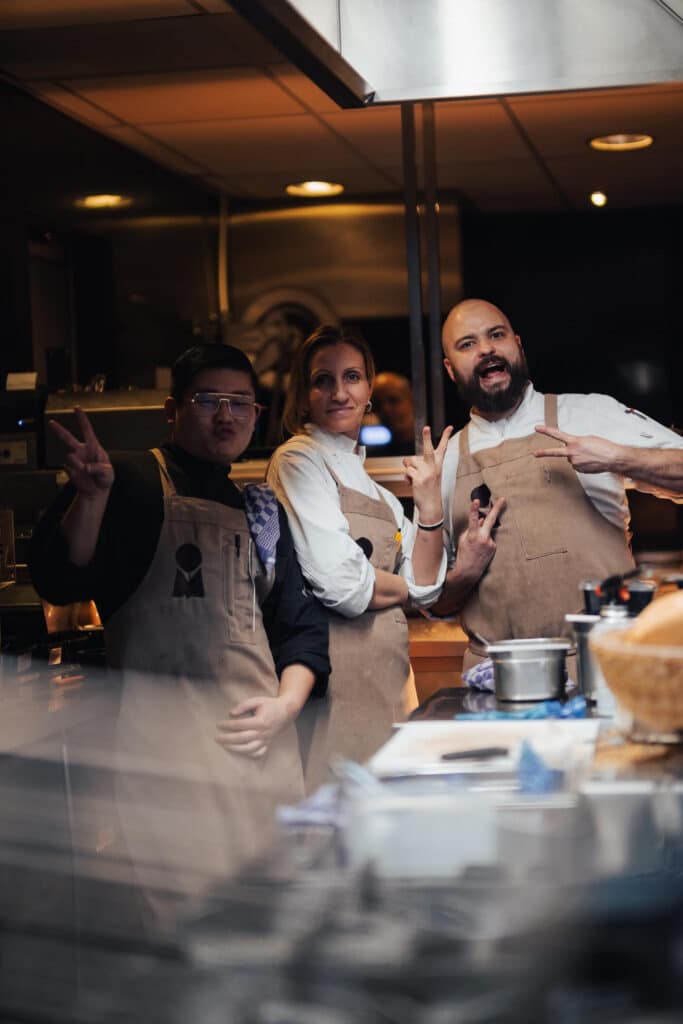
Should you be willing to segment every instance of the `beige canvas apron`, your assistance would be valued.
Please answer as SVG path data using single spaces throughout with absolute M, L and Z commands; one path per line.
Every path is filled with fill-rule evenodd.
M 310 717 L 314 717 L 312 737 L 306 763 L 306 787 L 309 792 L 329 777 L 329 761 L 336 756 L 364 762 L 391 736 L 393 722 L 404 720 L 407 713 L 417 706 L 417 697 L 409 663 L 407 622 L 402 608 L 395 606 L 380 610 L 369 610 L 353 618 L 346 618 L 333 612 L 328 613 L 331 672 L 326 700 L 309 706 L 304 728 L 311 729 Z M 338 488 L 341 510 L 349 525 L 351 535 L 356 542 L 363 539 L 373 545 L 368 556 L 374 568 L 393 573 L 396 568 L 400 546 L 395 517 L 384 498 L 373 498 L 343 485 L 334 472 L 330 470 Z M 363 549 L 368 553 L 368 545 L 363 543 Z
M 453 505 L 453 536 L 457 538 L 467 526 L 472 489 L 486 483 L 494 500 L 503 495 L 508 501 L 494 535 L 497 552 L 461 611 L 461 622 L 471 641 L 463 666 L 468 669 L 484 654 L 483 644 L 497 640 L 539 636 L 571 636 L 571 630 L 564 621 L 564 615 L 581 607 L 578 585 L 582 579 L 601 578 L 630 569 L 634 563 L 624 531 L 607 520 L 590 502 L 570 462 L 559 458 L 535 458 L 533 451 L 548 446 L 548 437 L 538 434 L 506 441 L 472 455 L 469 449 L 468 426 L 460 432 L 459 457 Z M 557 395 L 545 395 L 545 424 L 557 427 Z
M 124 838 L 139 881 L 160 916 L 180 898 L 197 897 L 264 849 L 272 837 L 275 805 L 299 801 L 303 795 L 302 771 L 295 727 L 289 724 L 272 740 L 266 755 L 258 760 L 225 750 L 214 741 L 216 722 L 227 717 L 230 709 L 245 698 L 278 694 L 278 680 L 262 620 L 258 591 L 264 577 L 243 511 L 215 502 L 177 496 L 160 451 L 156 450 L 164 494 L 164 517 L 158 544 L 150 569 L 133 595 L 107 622 L 105 631 L 109 663 L 123 669 L 124 683 L 117 735 L 117 804 Z

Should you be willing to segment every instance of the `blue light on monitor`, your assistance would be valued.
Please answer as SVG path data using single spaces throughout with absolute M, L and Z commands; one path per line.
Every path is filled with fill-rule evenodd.
M 361 427 L 359 439 L 361 444 L 368 446 L 382 446 L 391 442 L 392 437 L 391 431 L 385 426 L 381 424 L 370 424 Z

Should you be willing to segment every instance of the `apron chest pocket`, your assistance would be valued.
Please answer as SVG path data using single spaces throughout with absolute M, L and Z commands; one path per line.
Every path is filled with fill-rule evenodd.
M 526 559 L 534 559 L 556 554 L 566 553 L 567 549 L 561 526 L 562 521 L 561 510 L 565 507 L 566 495 L 564 474 L 559 467 L 552 465 L 549 460 L 537 460 L 533 458 L 524 460 L 523 472 L 521 465 L 506 477 L 501 493 L 506 495 L 508 502 L 507 510 L 502 514 L 512 516 Z
M 223 547 L 224 575 L 224 599 L 229 638 L 232 643 L 255 644 L 257 640 L 257 615 L 260 622 L 260 606 L 257 608 L 257 596 L 254 582 L 257 556 L 251 539 L 247 533 L 236 532 Z

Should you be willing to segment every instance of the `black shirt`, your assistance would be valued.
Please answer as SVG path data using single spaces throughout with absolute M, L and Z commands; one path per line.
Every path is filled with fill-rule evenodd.
M 163 520 L 163 496 L 158 463 L 150 452 L 113 454 L 111 461 L 116 473 L 93 558 L 89 565 L 80 569 L 69 561 L 66 540 L 59 524 L 77 492 L 70 483 L 65 486 L 34 530 L 29 560 L 34 587 L 44 599 L 55 605 L 94 599 L 103 623 L 136 591 L 153 561 Z M 304 584 L 284 510 L 279 506 L 280 536 L 276 550 L 275 583 L 262 606 L 263 619 L 278 675 L 290 663 L 304 663 L 317 675 L 315 694 L 323 694 L 329 672 L 327 615 Z M 229 468 L 198 459 L 171 442 L 161 446 L 169 473 L 179 495 L 215 501 L 234 508 L 244 508 L 242 493 L 229 477 Z

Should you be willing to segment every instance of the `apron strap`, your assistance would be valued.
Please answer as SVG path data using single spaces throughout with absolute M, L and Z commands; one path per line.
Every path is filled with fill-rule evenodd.
M 459 455 L 460 459 L 466 458 L 470 454 L 469 437 L 469 421 L 460 432 L 459 441 Z
M 558 428 L 558 398 L 556 394 L 546 394 L 544 397 L 544 412 L 545 424 L 554 428 Z
M 156 460 L 159 466 L 163 497 L 172 497 L 176 495 L 176 489 L 169 474 L 165 459 L 163 454 L 159 448 L 154 448 L 149 450 Z

